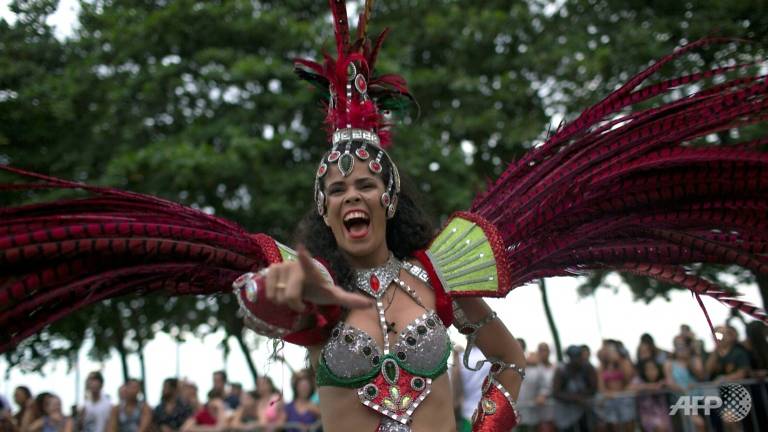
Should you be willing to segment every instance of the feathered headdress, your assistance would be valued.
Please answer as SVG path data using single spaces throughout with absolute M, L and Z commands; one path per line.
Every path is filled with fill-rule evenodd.
M 295 71 L 299 77 L 311 83 L 328 94 L 326 124 L 332 145 L 348 139 L 345 132 L 372 132 L 373 136 L 358 139 L 369 141 L 381 149 L 387 149 L 391 142 L 387 123 L 383 114 L 388 111 L 399 112 L 405 111 L 415 105 L 415 100 L 409 91 L 404 77 L 393 74 L 375 75 L 374 69 L 380 49 L 389 32 L 389 28 L 382 31 L 373 41 L 368 38 L 367 26 L 373 7 L 373 0 L 367 0 L 363 12 L 360 14 L 356 39 L 351 42 L 345 0 L 329 0 L 334 22 L 336 49 L 336 59 L 326 53 L 322 64 L 312 60 L 295 59 Z
M 325 53 L 322 64 L 311 60 L 295 59 L 295 71 L 299 77 L 313 84 L 329 95 L 326 103 L 327 113 L 325 122 L 332 148 L 319 164 L 316 174 L 315 189 L 315 198 L 319 215 L 325 214 L 325 195 L 320 186 L 320 181 L 327 172 L 330 165 L 336 164 L 342 175 L 347 176 L 352 172 L 356 160 L 367 163 L 370 171 L 375 174 L 381 174 L 383 170 L 382 160 L 386 158 L 392 168 L 380 201 L 390 219 L 395 214 L 400 183 L 398 170 L 385 151 L 391 145 L 391 134 L 384 113 L 390 111 L 404 111 L 416 105 L 403 77 L 394 74 L 374 75 L 374 67 L 381 47 L 388 33 L 387 28 L 372 41 L 367 37 L 367 26 L 373 7 L 373 0 L 367 0 L 359 19 L 356 39 L 351 42 L 345 0 L 329 0 L 334 22 L 336 49 L 336 59 Z

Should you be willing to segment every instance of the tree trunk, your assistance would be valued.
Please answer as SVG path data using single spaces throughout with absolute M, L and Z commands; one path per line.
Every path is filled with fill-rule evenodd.
M 756 276 L 756 281 L 761 295 L 762 301 L 762 306 L 764 310 L 768 309 L 768 274 L 758 273 L 754 276 Z
M 114 345 L 119 354 L 122 366 L 123 382 L 127 381 L 129 378 L 128 361 L 128 353 L 125 344 L 125 330 L 123 326 L 122 316 L 118 307 L 114 302 L 111 305 L 112 310 L 115 315 L 114 338 Z
M 146 372 L 144 350 L 144 341 L 140 338 L 137 337 L 136 342 L 137 340 L 138 347 L 137 352 L 140 366 L 140 370 L 141 390 L 144 395 L 146 395 L 146 383 L 147 381 L 146 376 Z
M 233 336 L 236 340 L 242 351 L 246 361 L 248 367 L 251 373 L 253 380 L 253 384 L 255 388 L 258 375 L 257 370 L 254 363 L 248 347 L 244 340 L 242 332 L 239 334 L 234 334 Z
M 545 281 L 544 279 L 539 279 L 539 286 L 542 297 L 542 300 L 546 316 L 553 338 L 555 346 L 555 352 L 558 363 L 562 363 L 563 361 L 562 347 L 557 328 L 555 323 L 553 317 L 548 300 Z

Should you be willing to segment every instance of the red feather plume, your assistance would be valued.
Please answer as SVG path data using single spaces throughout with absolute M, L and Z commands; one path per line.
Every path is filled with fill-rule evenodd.
M 761 62 L 717 68 L 641 86 L 669 62 L 694 49 L 735 41 L 724 39 L 704 39 L 682 47 L 629 80 L 626 84 L 561 128 L 542 145 L 515 162 L 473 204 L 471 210 L 495 224 L 504 238 L 513 281 L 508 290 L 541 277 L 575 274 L 590 269 L 611 269 L 645 275 L 690 289 L 696 296 L 707 295 L 768 323 L 764 311 L 727 295 L 724 290 L 686 270 L 687 263 L 735 264 L 762 273 L 768 272 L 768 154 L 760 150 L 768 141 L 765 137 L 720 146 L 702 145 L 706 136 L 764 123 L 768 117 L 768 81 L 764 75 L 729 77 Z M 656 106 L 637 108 L 639 104 L 694 83 L 702 89 Z M 715 78 L 718 83 L 707 86 L 705 81 Z
M 46 188 L 79 189 L 89 193 L 89 197 L 0 209 L 0 329 L 0 352 L 7 351 L 23 339 L 62 317 L 93 303 L 113 297 L 161 290 L 171 295 L 224 293 L 231 291 L 231 283 L 243 273 L 259 269 L 278 259 L 267 245 L 272 241 L 264 234 L 251 234 L 236 224 L 191 208 L 151 196 L 66 181 L 0 165 L 1 169 L 38 182 L 23 184 L 0 185 L 0 190 L 17 190 Z
M 336 49 L 336 57 L 325 54 L 322 63 L 306 59 L 295 59 L 294 63 L 300 78 L 326 86 L 330 96 L 330 103 L 326 103 L 325 107 L 327 112 L 325 122 L 329 136 L 338 129 L 351 128 L 370 130 L 378 133 L 382 149 L 391 145 L 391 135 L 388 124 L 380 111 L 378 104 L 384 97 L 404 98 L 413 102 L 413 98 L 408 89 L 405 79 L 397 75 L 374 76 L 374 68 L 381 46 L 389 32 L 388 28 L 377 36 L 373 45 L 367 35 L 367 28 L 370 11 L 367 4 L 365 12 L 360 14 L 356 40 L 351 42 L 345 0 L 329 0 L 334 22 Z M 354 76 L 350 77 L 349 70 L 350 63 L 354 65 L 356 72 L 363 77 L 366 89 L 363 93 L 359 92 L 355 85 L 350 83 Z

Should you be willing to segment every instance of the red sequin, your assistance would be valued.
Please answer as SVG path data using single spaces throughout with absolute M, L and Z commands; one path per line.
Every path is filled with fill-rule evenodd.
M 518 423 L 518 417 L 516 412 L 503 393 L 492 382 L 488 390 L 484 391 L 472 422 L 472 432 L 487 432 L 508 431 L 513 429 Z M 486 376 L 486 381 L 490 379 Z

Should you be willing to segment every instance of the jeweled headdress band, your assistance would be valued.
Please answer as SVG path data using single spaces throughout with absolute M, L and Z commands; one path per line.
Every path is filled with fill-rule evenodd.
M 319 215 L 325 215 L 325 196 L 319 183 L 334 163 L 344 177 L 354 170 L 355 160 L 365 162 L 372 173 L 382 175 L 384 162 L 392 166 L 390 177 L 384 180 L 386 188 L 380 200 L 390 219 L 395 214 L 400 183 L 398 170 L 385 150 L 390 143 L 389 126 L 379 111 L 404 111 L 416 105 L 403 78 L 392 74 L 376 76 L 373 72 L 379 50 L 388 32 L 386 29 L 372 41 L 367 36 L 367 25 L 373 2 L 368 0 L 359 21 L 356 40 L 350 41 L 345 0 L 328 0 L 333 14 L 337 56 L 334 58 L 326 54 L 323 63 L 302 59 L 295 60 L 297 74 L 325 92 L 327 111 L 325 122 L 329 131 L 329 138 L 332 148 L 319 164 L 315 181 L 315 197 Z
M 385 180 L 385 191 L 381 197 L 381 204 L 386 210 L 387 218 L 393 218 L 397 208 L 398 195 L 400 191 L 400 179 L 398 169 L 387 153 L 371 141 L 363 139 L 350 139 L 335 143 L 330 153 L 321 160 L 316 173 L 314 192 L 318 212 L 322 217 L 325 213 L 325 195 L 321 187 L 320 181 L 327 173 L 330 166 L 336 164 L 342 176 L 347 176 L 353 171 L 356 160 L 366 163 L 370 172 L 377 175 L 383 175 L 383 159 L 386 158 L 387 162 L 391 168 L 389 178 Z M 351 151 L 354 141 L 363 143 L 353 151 Z M 369 145 L 375 156 L 368 149 Z M 343 147 L 343 151 L 339 149 Z

